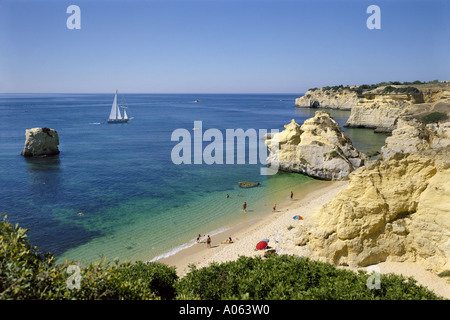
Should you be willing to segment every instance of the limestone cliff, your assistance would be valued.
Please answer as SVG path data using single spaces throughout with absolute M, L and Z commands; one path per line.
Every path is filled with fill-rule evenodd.
M 397 120 L 404 117 L 409 118 L 414 117 L 418 118 L 428 113 L 436 111 L 447 113 L 450 117 L 450 84 L 446 83 L 438 84 L 398 85 L 376 85 L 324 87 L 319 89 L 309 89 L 304 96 L 296 99 L 295 103 L 296 107 L 309 107 L 314 108 L 321 107 L 337 109 L 352 110 L 345 126 L 352 127 L 363 127 L 372 128 L 380 132 L 391 132 L 395 127 Z
M 392 132 L 392 136 L 387 138 L 384 145 L 381 149 L 382 157 L 387 158 L 397 153 L 415 153 L 421 151 L 421 150 L 441 148 L 450 145 L 450 122 L 425 124 L 420 122 L 415 119 L 407 120 L 399 119 L 396 129 Z
M 335 91 L 331 90 L 326 90 L 323 88 L 319 88 L 317 89 L 311 89 L 307 91 L 305 95 L 295 100 L 295 106 L 299 108 L 305 108 L 303 107 L 312 108 L 326 108 L 346 110 L 351 110 L 352 107 L 356 105 L 359 99 L 357 93 L 352 91 L 344 90 Z
M 366 156 L 355 148 L 348 136 L 330 116 L 329 114 L 323 111 L 317 111 L 314 117 L 306 120 L 302 126 L 298 125 L 293 119 L 290 124 L 285 125 L 285 130 L 268 138 L 266 142 L 270 153 L 267 162 L 268 166 L 277 165 L 280 170 L 285 171 L 302 173 L 317 178 L 329 180 L 338 180 L 345 179 L 350 172 L 364 164 Z M 273 138 L 278 142 L 278 147 L 271 147 Z
M 314 212 L 307 221 L 289 231 L 283 246 L 294 253 L 308 256 L 324 261 L 340 265 L 365 266 L 385 261 L 408 262 L 418 262 L 437 271 L 450 269 L 450 145 L 448 137 L 449 122 L 443 124 L 423 127 L 415 132 L 411 123 L 400 123 L 401 127 L 395 130 L 383 150 L 384 159 L 369 163 L 350 174 L 350 185 L 338 194 L 334 199 Z M 407 143 L 403 149 L 398 148 L 402 141 Z
M 425 115 L 432 112 L 443 112 L 450 115 L 450 91 L 438 88 L 434 89 L 411 90 L 411 93 L 398 92 L 386 92 L 386 87 L 371 91 L 365 94 L 352 109 L 349 118 L 344 126 L 351 127 L 362 127 L 373 128 L 377 131 L 382 132 L 390 132 L 396 128 L 396 123 L 399 119 L 420 118 Z
M 23 151 L 20 154 L 26 157 L 39 156 L 47 156 L 56 155 L 60 152 L 58 148 L 59 143 L 59 139 L 58 134 L 55 129 L 43 128 L 33 128 L 26 130 L 26 139 Z

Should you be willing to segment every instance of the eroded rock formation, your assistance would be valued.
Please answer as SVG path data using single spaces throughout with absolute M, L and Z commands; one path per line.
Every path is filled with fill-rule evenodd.
M 317 178 L 328 180 L 341 180 L 346 178 L 350 172 L 363 165 L 367 157 L 356 149 L 348 136 L 330 116 L 327 112 L 321 111 L 317 111 L 314 117 L 306 120 L 301 126 L 292 120 L 290 124 L 285 125 L 285 130 L 267 138 L 266 143 L 270 152 L 267 162 L 268 166 L 278 165 L 279 170 L 285 171 L 302 173 Z M 272 139 L 278 142 L 278 147 L 272 147 Z
M 23 151 L 20 154 L 26 157 L 41 156 L 50 156 L 59 154 L 59 148 L 58 150 L 59 140 L 58 133 L 53 129 L 47 128 L 34 128 L 26 130 L 26 139 Z
M 417 128 L 411 123 L 400 122 L 401 126 L 395 130 L 383 150 L 384 159 L 372 162 L 350 174 L 350 182 L 348 187 L 340 192 L 334 199 L 314 212 L 309 219 L 288 232 L 283 245 L 292 252 L 339 265 L 364 266 L 386 261 L 405 262 L 418 262 L 437 271 L 450 269 L 450 145 L 448 137 L 449 122 L 445 123 Z

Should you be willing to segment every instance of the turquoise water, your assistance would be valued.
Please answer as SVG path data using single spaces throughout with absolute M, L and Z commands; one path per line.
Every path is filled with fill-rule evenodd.
M 260 176 L 261 164 L 208 164 L 175 165 L 171 160 L 171 151 L 178 142 L 170 140 L 173 130 L 184 128 L 193 134 L 194 121 L 202 121 L 203 132 L 209 128 L 217 128 L 225 135 L 225 129 L 281 129 L 294 118 L 299 124 L 313 115 L 313 110 L 293 108 L 296 94 L 289 95 L 159 94 L 125 94 L 129 106 L 128 113 L 135 118 L 127 124 L 106 124 L 113 98 L 113 94 L 8 94 L 0 95 L 0 171 L 0 213 L 8 215 L 9 220 L 29 229 L 29 239 L 42 251 L 52 252 L 60 259 L 91 261 L 103 258 L 127 260 L 149 260 L 175 250 L 188 243 L 199 234 L 213 233 L 228 227 L 240 220 L 253 219 L 270 211 L 273 203 L 281 203 L 287 199 L 291 190 L 298 194 L 306 187 L 318 182 L 306 176 L 281 172 L 274 176 Z M 27 159 L 19 155 L 25 140 L 25 129 L 45 126 L 59 131 L 61 153 L 58 157 Z M 357 148 L 363 151 L 379 150 L 386 136 L 365 129 L 346 129 Z M 348 117 L 349 111 L 327 110 L 342 126 Z M 259 181 L 261 186 L 243 190 L 236 185 L 240 181 Z M 242 204 L 245 200 L 248 204 L 248 214 L 242 214 Z

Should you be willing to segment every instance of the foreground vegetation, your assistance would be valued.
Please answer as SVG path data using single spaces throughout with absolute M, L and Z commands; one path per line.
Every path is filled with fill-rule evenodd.
M 380 289 L 369 289 L 367 283 L 371 276 L 363 272 L 357 274 L 350 271 L 338 269 L 331 265 L 293 256 L 283 255 L 279 256 L 273 255 L 266 259 L 241 257 L 237 261 L 220 264 L 213 264 L 206 268 L 198 269 L 191 267 L 191 271 L 183 278 L 178 278 L 175 268 L 159 263 L 135 263 L 103 262 L 80 266 L 69 263 L 56 264 L 53 255 L 41 253 L 29 243 L 26 234 L 27 230 L 10 224 L 5 218 L 0 224 L 0 299 L 78 299 L 82 300 L 115 299 L 137 300 L 146 299 L 258 299 L 262 300 L 301 299 L 440 299 L 434 293 L 417 284 L 414 279 L 393 275 L 380 275 Z

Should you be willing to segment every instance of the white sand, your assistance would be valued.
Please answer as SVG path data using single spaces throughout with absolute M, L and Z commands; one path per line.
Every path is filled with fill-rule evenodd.
M 301 222 L 297 220 L 293 220 L 293 216 L 300 215 L 306 220 L 317 206 L 321 206 L 332 200 L 339 191 L 347 187 L 348 181 L 327 183 L 321 189 L 308 193 L 303 199 L 293 201 L 277 209 L 275 213 L 260 221 L 243 225 L 239 225 L 221 234 L 213 236 L 211 249 L 206 248 L 206 243 L 199 243 L 172 256 L 158 261 L 175 267 L 180 278 L 190 271 L 189 265 L 193 264 L 198 268 L 206 267 L 213 262 L 219 263 L 236 260 L 241 256 L 260 256 L 265 252 L 256 250 L 255 246 L 261 239 L 269 238 L 269 245 L 274 245 L 276 237 L 280 236 L 289 227 Z M 439 277 L 431 271 L 417 263 L 401 263 L 385 262 L 377 265 L 380 273 L 393 273 L 415 278 L 419 284 L 425 286 L 444 298 L 450 299 L 450 285 L 447 280 Z M 222 244 L 230 235 L 235 243 L 229 244 Z

